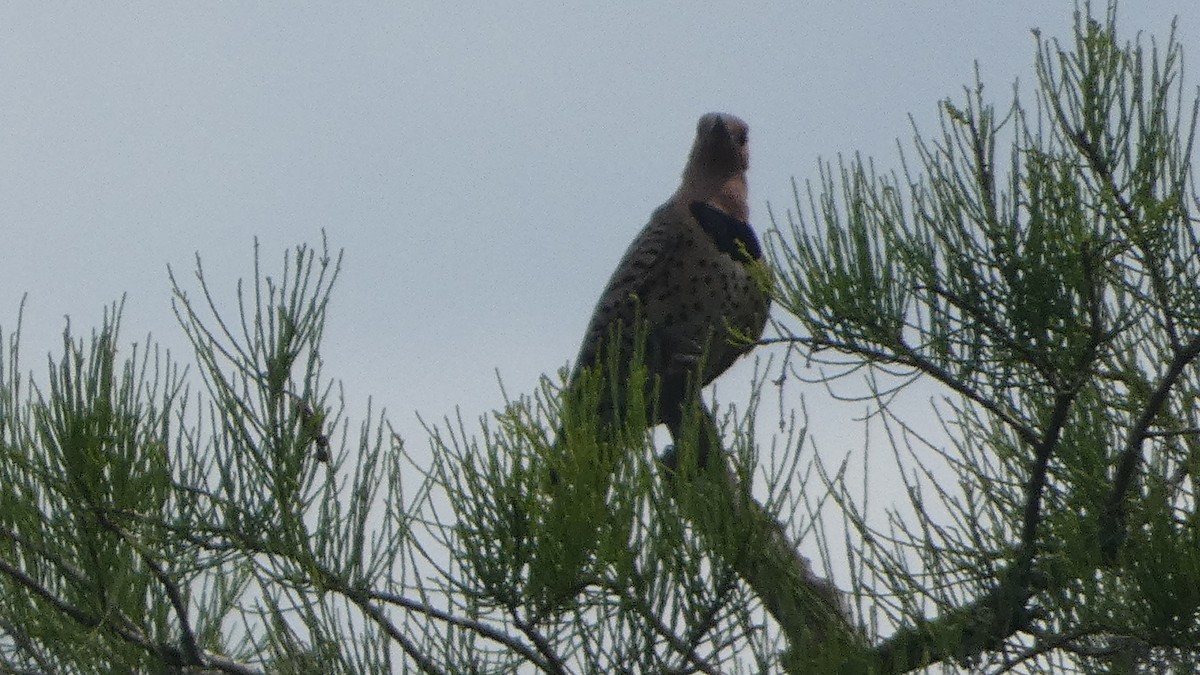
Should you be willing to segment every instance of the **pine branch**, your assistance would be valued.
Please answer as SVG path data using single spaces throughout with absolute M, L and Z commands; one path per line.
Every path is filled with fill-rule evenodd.
M 811 667 L 863 670 L 866 666 L 866 638 L 849 621 L 840 592 L 829 582 L 816 576 L 809 562 L 788 539 L 782 526 L 751 497 L 725 462 L 726 453 L 721 441 L 719 428 L 702 401 L 697 400 L 693 405 L 697 426 L 697 450 L 690 458 L 686 448 L 680 448 L 681 440 L 660 459 L 684 512 L 701 537 L 713 542 L 717 550 L 729 550 L 727 522 L 713 515 L 726 513 L 745 538 L 732 548 L 737 552 L 730 562 L 759 598 L 787 636 L 789 644 L 788 668 L 797 672 L 808 672 Z M 695 456 L 709 458 L 703 467 L 695 466 Z
M 1118 462 L 1112 490 L 1104 506 L 1103 527 L 1101 531 L 1101 553 L 1107 563 L 1114 563 L 1127 535 L 1127 493 L 1131 490 L 1141 459 L 1143 442 L 1150 436 L 1149 428 L 1168 402 L 1173 389 L 1186 368 L 1200 356 L 1200 336 L 1196 336 L 1178 350 L 1128 434 Z

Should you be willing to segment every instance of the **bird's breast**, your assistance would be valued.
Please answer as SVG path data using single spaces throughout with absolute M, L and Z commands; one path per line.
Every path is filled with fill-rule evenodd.
M 689 223 L 681 228 L 677 242 L 659 263 L 664 279 L 647 298 L 642 298 L 644 310 L 652 328 L 666 332 L 680 341 L 707 346 L 706 382 L 724 370 L 746 350 L 745 344 L 736 344 L 730 329 L 756 340 L 761 335 L 767 318 L 768 298 L 746 264 L 721 251 L 704 230 L 697 225 Z

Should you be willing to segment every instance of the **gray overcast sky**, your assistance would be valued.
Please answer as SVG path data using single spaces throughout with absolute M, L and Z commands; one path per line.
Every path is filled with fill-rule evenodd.
M 938 99 L 960 96 L 978 61 L 989 92 L 1003 101 L 1017 77 L 1030 92 L 1034 28 L 1068 39 L 1072 4 L 1044 0 L 878 2 L 696 3 L 563 3 L 341 2 L 319 7 L 289 3 L 5 3 L 0 9 L 0 323 L 10 331 L 26 291 L 25 367 L 44 371 L 44 353 L 57 347 L 66 314 L 80 331 L 97 324 L 104 305 L 128 293 L 123 338 L 141 341 L 148 332 L 180 356 L 188 354 L 170 310 L 166 264 L 188 274 L 198 251 L 214 280 L 250 275 L 252 237 L 259 236 L 267 269 L 278 269 L 284 249 L 301 242 L 319 243 L 320 229 L 347 255 L 325 348 L 326 374 L 344 380 L 352 405 L 372 395 L 411 440 L 425 443 L 412 411 L 436 420 L 460 404 L 468 420 L 502 403 L 494 372 L 498 368 L 510 392 L 530 392 L 539 376 L 572 360 L 595 299 L 623 250 L 653 209 L 674 190 L 699 115 L 712 109 L 737 113 L 752 125 L 752 221 L 766 230 L 768 202 L 779 214 L 791 206 L 791 181 L 814 178 L 818 159 L 861 150 L 886 170 L 896 166 L 895 138 L 909 138 L 909 113 L 925 130 L 935 130 Z M 1176 13 L 1185 48 L 1200 41 L 1200 7 L 1192 0 L 1124 3 L 1121 26 L 1127 37 L 1140 30 L 1164 39 Z M 830 405 L 820 389 L 806 392 L 809 408 Z M 745 366 L 725 378 L 745 382 Z

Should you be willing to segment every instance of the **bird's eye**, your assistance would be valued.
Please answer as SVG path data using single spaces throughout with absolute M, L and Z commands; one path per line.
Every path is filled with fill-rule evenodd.
M 747 145 L 748 141 L 748 132 L 744 130 L 737 135 L 736 140 L 738 145 L 743 147 Z

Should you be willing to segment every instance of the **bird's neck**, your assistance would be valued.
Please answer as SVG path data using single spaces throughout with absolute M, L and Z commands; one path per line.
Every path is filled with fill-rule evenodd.
M 727 214 L 744 222 L 748 222 L 747 184 L 745 172 L 741 172 L 729 175 L 694 175 L 684 174 L 682 184 L 676 194 L 676 199 L 685 207 L 693 201 L 705 202 L 719 209 Z

